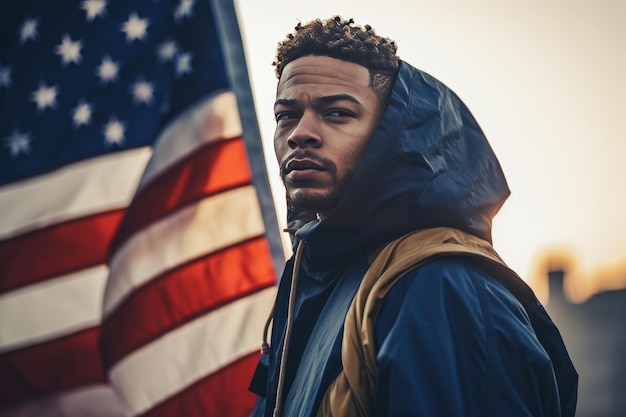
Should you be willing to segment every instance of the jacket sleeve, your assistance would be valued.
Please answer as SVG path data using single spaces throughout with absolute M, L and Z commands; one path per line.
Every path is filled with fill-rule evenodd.
M 552 366 L 548 356 L 536 337 L 524 309 L 514 296 L 491 276 L 461 259 L 446 258 L 430 262 L 410 272 L 398 282 L 386 297 L 376 324 L 377 371 L 376 380 L 376 415 L 390 416 L 556 416 L 560 415 L 558 392 Z

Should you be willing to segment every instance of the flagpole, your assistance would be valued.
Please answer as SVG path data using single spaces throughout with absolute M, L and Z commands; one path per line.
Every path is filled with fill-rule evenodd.
M 236 96 L 253 180 L 253 184 L 257 191 L 260 206 L 266 229 L 266 236 L 271 252 L 273 265 L 278 279 L 284 267 L 285 257 L 272 194 L 268 177 L 264 152 L 253 100 L 242 41 L 233 0 L 208 0 L 216 18 L 217 30 L 222 41 L 222 49 L 232 88 Z

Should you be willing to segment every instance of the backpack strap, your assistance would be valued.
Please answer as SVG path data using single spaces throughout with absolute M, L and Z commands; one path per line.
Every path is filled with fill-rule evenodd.
M 499 281 L 517 297 L 525 307 L 536 300 L 533 291 L 516 273 L 506 266 L 489 242 L 456 229 L 446 228 L 435 228 L 413 232 L 391 242 L 381 250 L 366 273 L 348 311 L 345 322 L 342 345 L 342 357 L 343 369 L 324 395 L 317 416 L 322 417 L 332 416 L 339 417 L 365 417 L 373 415 L 373 401 L 375 394 L 376 356 L 374 334 L 375 325 L 384 298 L 396 282 L 412 269 L 436 257 L 452 255 L 462 255 L 474 262 Z

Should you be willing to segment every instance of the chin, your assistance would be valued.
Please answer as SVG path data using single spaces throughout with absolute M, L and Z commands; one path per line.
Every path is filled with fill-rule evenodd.
M 291 209 L 300 212 L 307 212 L 318 213 L 327 211 L 336 205 L 338 199 L 334 192 L 327 191 L 323 192 L 298 190 L 292 193 L 289 193 L 289 202 Z

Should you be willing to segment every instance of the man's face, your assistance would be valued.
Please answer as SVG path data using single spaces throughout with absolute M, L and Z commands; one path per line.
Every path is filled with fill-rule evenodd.
M 366 146 L 376 127 L 382 114 L 383 106 L 370 84 L 370 77 L 368 69 L 360 65 L 325 56 L 306 56 L 296 59 L 285 66 L 277 87 L 277 98 L 274 108 L 277 123 L 274 138 L 275 151 L 280 167 L 280 172 L 292 206 L 295 210 L 314 212 L 324 217 L 332 211 L 338 203 Z

